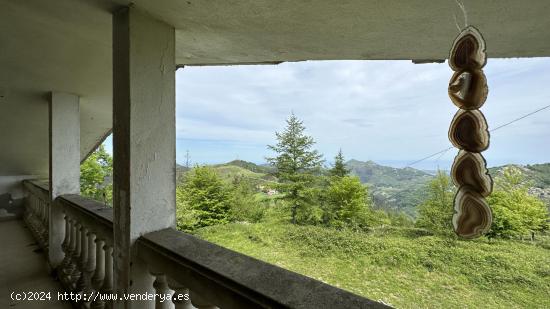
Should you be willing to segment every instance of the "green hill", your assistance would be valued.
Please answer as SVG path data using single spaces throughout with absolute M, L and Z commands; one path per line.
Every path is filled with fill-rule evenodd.
M 496 167 L 490 168 L 489 171 L 493 178 L 497 177 L 503 174 L 504 167 L 515 167 L 519 169 L 525 177 L 526 181 L 530 184 L 529 192 L 533 195 L 543 200 L 547 203 L 550 212 L 550 163 L 543 163 L 545 164 L 522 165 L 518 165 L 512 164 Z
M 257 185 L 276 182 L 277 178 L 269 173 L 270 169 L 269 167 L 261 166 L 254 164 L 255 163 L 239 160 L 235 160 L 227 163 L 213 165 L 209 166 L 225 181 L 231 181 L 236 178 L 239 177 L 245 178 L 254 184 Z M 176 173 L 178 182 L 182 181 L 183 177 L 191 169 L 176 163 Z
M 391 210 L 402 211 L 414 217 L 416 214 L 416 208 L 423 200 L 423 193 L 429 180 L 433 179 L 433 174 L 412 168 L 396 168 L 380 165 L 372 161 L 365 162 L 356 160 L 350 160 L 346 164 L 353 174 L 358 176 L 362 182 L 368 185 L 376 207 Z M 507 165 L 490 168 L 489 171 L 493 178 L 502 175 L 504 168 L 509 166 L 513 166 L 521 170 L 526 179 L 531 184 L 530 193 L 546 201 L 550 208 L 550 163 L 543 164 L 523 165 Z
M 358 176 L 363 184 L 367 185 L 376 208 L 403 212 L 413 217 L 416 217 L 416 207 L 423 202 L 426 185 L 433 177 L 433 173 L 411 168 L 397 168 L 381 165 L 371 161 L 361 161 L 352 159 L 345 163 L 352 175 Z M 234 160 L 227 163 L 210 166 L 224 179 L 229 181 L 237 177 L 245 177 L 257 185 L 276 182 L 277 178 L 272 175 L 273 167 L 261 165 L 242 160 Z M 550 203 L 550 162 L 545 164 L 523 165 L 513 165 L 521 170 L 532 185 L 530 192 L 534 195 Z M 494 177 L 501 175 L 504 168 L 511 165 L 489 168 L 490 174 Z M 179 180 L 190 169 L 177 164 L 177 176 Z
M 550 286 L 550 257 L 548 243 L 482 239 L 471 241 L 463 241 L 437 236 L 424 236 L 415 229 L 380 230 L 370 233 L 336 230 L 315 226 L 303 226 L 284 223 L 262 222 L 250 224 L 237 223 L 203 228 L 196 231 L 199 237 L 236 251 L 302 274 L 366 297 L 384 302 L 397 308 L 550 308 L 548 293 Z
M 259 165 L 254 163 L 242 160 L 234 160 L 227 163 L 221 165 L 230 166 L 237 166 L 248 170 L 257 173 L 269 174 L 273 171 L 273 167 L 263 165 Z
M 376 207 L 386 209 L 397 211 L 402 211 L 411 216 L 415 216 L 415 209 L 418 204 L 422 202 L 422 193 L 427 183 L 433 176 L 426 172 L 411 168 L 396 168 L 380 165 L 372 161 L 365 162 L 356 160 L 351 160 L 346 163 L 352 174 L 358 176 L 362 183 L 367 184 L 371 193 Z

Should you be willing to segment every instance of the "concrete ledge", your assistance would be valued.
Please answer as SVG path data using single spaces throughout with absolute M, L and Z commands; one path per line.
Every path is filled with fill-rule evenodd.
M 113 237 L 113 210 L 111 207 L 107 207 L 102 203 L 74 194 L 66 194 L 58 197 L 55 202 L 61 204 L 65 212 L 77 218 L 80 222 L 80 223 L 93 228 L 98 237 L 110 240 L 112 243 Z
M 172 229 L 165 229 L 144 235 L 138 239 L 138 256 L 145 261 L 151 271 L 163 273 L 170 278 L 177 281 L 213 304 L 222 308 L 369 308 L 388 308 L 387 306 L 310 278 L 261 261 L 205 241 L 188 234 Z
M 47 182 L 36 180 L 24 180 L 23 183 L 24 187 L 31 192 L 31 194 L 35 195 L 44 200 L 49 200 L 49 187 Z

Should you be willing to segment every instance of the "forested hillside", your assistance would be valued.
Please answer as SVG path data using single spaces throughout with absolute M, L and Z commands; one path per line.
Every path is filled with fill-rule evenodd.
M 363 162 L 356 160 L 350 160 L 345 164 L 350 170 L 352 175 L 358 176 L 362 183 L 366 184 L 369 188 L 374 203 L 374 207 L 389 210 L 403 212 L 412 217 L 416 216 L 416 206 L 422 202 L 423 194 L 426 184 L 434 176 L 422 171 L 412 168 L 396 168 L 380 165 L 372 161 Z
M 399 308 L 550 308 L 550 247 L 548 199 L 550 163 L 522 166 L 510 165 L 489 169 L 494 181 L 493 193 L 486 198 L 493 214 L 491 228 L 485 236 L 475 240 L 461 240 L 454 234 L 452 225 L 453 203 L 456 190 L 447 172 L 439 171 L 434 175 L 412 168 L 396 168 L 379 165 L 371 161 L 345 160 L 341 149 L 329 165 L 325 163 L 321 154 L 313 148 L 314 140 L 305 134 L 303 123 L 293 115 L 288 119 L 285 131 L 276 133 L 277 144 L 268 146 L 276 156 L 267 158 L 270 167 L 240 160 L 214 165 L 177 166 L 176 206 L 177 228 L 223 246 Z M 112 159 L 101 147 L 81 167 L 81 194 L 110 203 L 111 193 Z
M 426 186 L 429 180 L 433 179 L 434 175 L 411 167 L 403 168 L 397 168 L 381 165 L 371 161 L 362 161 L 351 159 L 345 163 L 351 174 L 358 176 L 362 183 L 369 187 L 374 208 L 402 212 L 412 217 L 417 217 L 416 207 L 424 201 Z M 545 164 L 523 165 L 508 165 L 490 168 L 489 172 L 494 178 L 502 175 L 505 167 L 517 167 L 524 175 L 529 185 L 531 194 L 540 198 L 550 205 L 550 162 Z M 276 182 L 277 178 L 273 175 L 274 171 L 271 167 L 241 160 L 236 160 L 223 164 L 219 164 L 210 166 L 224 179 L 231 179 L 236 176 L 244 177 L 251 180 L 257 185 L 267 182 Z M 177 169 L 178 179 L 189 169 L 178 164 Z

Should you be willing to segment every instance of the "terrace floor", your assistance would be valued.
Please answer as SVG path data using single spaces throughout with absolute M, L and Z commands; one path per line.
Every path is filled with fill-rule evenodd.
M 19 220 L 0 221 L 0 308 L 72 308 L 69 302 L 58 301 L 58 292 L 63 291 L 59 282 L 56 282 L 48 273 L 48 269 L 44 252 L 40 249 L 23 221 Z M 18 301 L 12 300 L 10 294 L 14 292 L 50 292 L 51 300 L 39 301 Z

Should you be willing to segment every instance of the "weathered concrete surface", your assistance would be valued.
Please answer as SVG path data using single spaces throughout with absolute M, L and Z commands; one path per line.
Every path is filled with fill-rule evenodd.
M 464 24 L 463 15 L 454 0 L 396 0 L 376 1 L 354 0 L 338 1 L 316 0 L 228 0 L 222 1 L 172 0 L 107 0 L 93 1 L 59 0 L 54 1 L 32 0 L 24 1 L 0 0 L 0 68 L 0 144 L 6 145 L 0 153 L 0 175 L 19 175 L 26 174 L 47 175 L 48 161 L 44 155 L 47 151 L 47 91 L 55 90 L 79 94 L 82 98 L 81 107 L 81 159 L 85 157 L 112 127 L 112 24 L 111 13 L 116 7 L 134 2 L 136 7 L 176 28 L 176 63 L 180 65 L 267 62 L 339 59 L 403 59 L 430 60 L 446 58 L 452 40 L 458 33 L 454 19 L 455 14 L 460 27 Z M 519 57 L 550 56 L 550 1 L 546 0 L 463 0 L 467 13 L 469 23 L 478 26 L 487 41 L 488 57 Z
M 144 235 L 138 241 L 138 253 L 143 259 L 147 260 L 151 270 L 161 272 L 176 279 L 184 286 L 189 287 L 204 298 L 221 308 L 286 308 L 307 309 L 330 308 L 391 308 L 385 305 L 341 289 L 228 249 L 173 229 L 166 229 Z
M 81 159 L 85 156 L 112 126 L 112 108 L 111 15 L 108 11 L 92 6 L 92 1 L 58 0 L 51 2 L 37 0 L 25 1 L 0 0 L 0 115 L 0 143 L 2 147 L 0 154 L 0 175 L 31 175 L 48 176 L 48 110 L 49 92 L 53 90 L 78 94 L 82 96 L 81 107 Z
M 151 279 L 146 268 L 135 258 L 134 249 L 135 240 L 142 234 L 161 229 L 175 226 L 175 58 L 175 39 L 174 28 L 130 7 L 115 13 L 113 20 L 113 41 L 114 123 L 113 134 L 114 156 L 114 228 L 115 250 L 114 254 L 115 280 L 115 288 L 118 292 L 139 291 L 151 288 Z M 139 306 L 139 302 L 123 304 L 126 308 Z
M 455 15 L 459 26 L 464 27 L 464 17 L 455 0 L 392 0 L 376 1 L 354 0 L 338 1 L 316 0 L 228 0 L 224 1 L 168 0 L 157 1 L 141 0 L 116 0 L 122 4 L 132 3 L 175 27 L 177 36 L 177 64 L 201 64 L 247 62 L 347 59 L 446 59 L 453 39 L 459 33 L 455 24 Z M 550 2 L 546 0 L 519 1 L 515 0 L 461 0 L 466 10 L 468 23 L 479 28 L 487 41 L 488 57 L 521 57 L 550 56 L 550 33 L 545 30 L 550 28 Z
M 49 106 L 49 138 L 50 142 L 49 153 L 50 162 L 49 177 L 49 189 L 51 205 L 49 213 L 49 262 L 53 268 L 57 267 L 62 261 L 64 256 L 61 247 L 64 237 L 64 230 L 65 224 L 61 208 L 57 203 L 53 202 L 59 195 L 66 194 L 76 194 L 80 193 L 80 114 L 79 97 L 73 94 L 54 92 L 51 94 Z
M 63 291 L 59 283 L 54 281 L 52 277 L 48 276 L 48 269 L 45 255 L 39 249 L 28 229 L 25 228 L 23 222 L 18 220 L 12 220 L 5 222 L 0 222 L 0 243 L 3 247 L 0 251 L 0 308 L 27 308 L 31 309 L 52 308 L 71 308 L 70 303 L 57 301 L 57 292 Z M 11 292 L 27 292 L 32 291 L 50 292 L 52 297 L 52 301 L 11 301 L 10 296 Z

